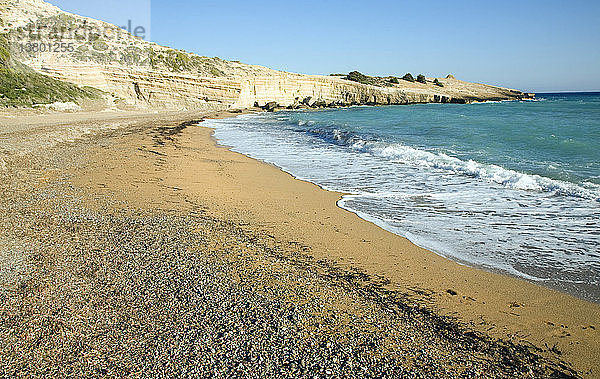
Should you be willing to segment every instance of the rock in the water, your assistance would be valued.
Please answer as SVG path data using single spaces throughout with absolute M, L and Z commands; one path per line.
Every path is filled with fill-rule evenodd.
M 313 97 L 309 96 L 305 98 L 304 98 L 302 102 L 305 105 L 311 107 L 314 105 L 315 101 L 315 99 Z
M 321 108 L 323 108 L 328 107 L 328 103 L 324 100 L 322 99 L 318 99 L 313 103 L 312 107 Z
M 273 112 L 278 106 L 278 103 L 273 101 L 272 102 L 268 102 L 263 108 L 265 110 L 269 112 Z

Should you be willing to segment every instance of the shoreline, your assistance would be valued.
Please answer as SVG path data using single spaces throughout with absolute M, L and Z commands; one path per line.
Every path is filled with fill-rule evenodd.
M 406 239 L 415 245 L 439 256 L 464 266 L 525 281 L 531 284 L 552 290 L 578 299 L 587 302 L 600 305 L 600 300 L 596 297 L 580 295 L 573 289 L 566 288 L 554 283 L 549 278 L 538 278 L 517 270 L 509 266 L 494 266 L 475 263 L 463 258 L 456 257 L 451 254 L 447 254 L 441 248 L 435 249 L 436 242 L 423 237 L 424 242 L 420 243 L 420 238 L 407 236 L 404 231 L 376 217 L 360 211 L 345 206 L 344 203 L 355 196 L 360 196 L 360 193 L 349 193 L 337 191 L 335 188 L 327 188 L 308 179 L 298 176 L 285 167 L 281 166 L 276 163 L 268 162 L 253 155 L 244 153 L 243 148 L 241 151 L 234 146 L 229 146 L 221 142 L 215 137 L 214 133 L 210 136 L 218 147 L 223 147 L 236 153 L 241 154 L 249 158 L 274 167 L 287 174 L 292 178 L 300 181 L 312 184 L 325 191 L 340 194 L 340 198 L 336 203 L 338 207 L 351 213 L 355 214 L 362 219 L 377 226 L 382 229 Z M 281 112 L 303 112 L 308 110 L 290 110 L 282 109 Z M 212 125 L 208 126 L 200 124 L 200 126 L 215 130 L 215 126 Z M 395 107 L 398 105 L 380 105 L 376 107 Z M 585 196 L 581 198 L 588 200 Z M 323 109 L 320 111 L 325 111 L 328 109 Z M 558 181 L 562 184 L 566 183 Z
M 401 233 L 392 231 L 381 225 L 385 222 L 361 212 L 346 208 L 339 203 L 344 202 L 346 196 L 354 196 L 358 194 L 342 192 L 326 188 L 309 180 L 297 176 L 276 164 L 265 161 L 234 150 L 235 147 L 223 144 L 214 136 L 214 128 L 202 125 L 203 121 L 196 125 L 211 131 L 210 138 L 215 144 L 216 147 L 226 149 L 236 154 L 239 154 L 252 160 L 272 167 L 280 171 L 294 180 L 312 185 L 323 191 L 334 194 L 339 195 L 336 205 L 339 209 L 355 215 L 361 219 L 376 226 L 381 229 L 407 240 L 413 245 L 459 265 L 470 268 L 515 279 L 522 280 L 530 284 L 568 296 L 587 303 L 596 304 L 600 305 L 600 302 L 595 302 L 560 289 L 539 284 L 539 280 L 530 279 L 524 274 L 513 274 L 500 268 L 493 268 L 475 264 L 452 257 L 420 245 Z M 375 105 L 379 107 L 394 106 L 404 106 L 402 105 Z M 296 110 L 281 109 L 274 112 L 287 111 L 298 111 Z M 330 109 L 332 108 L 324 108 L 322 109 L 305 109 L 316 111 Z M 256 114 L 262 112 L 258 111 L 245 114 Z M 359 106 L 372 107 L 368 105 L 361 105 Z M 232 118 L 238 117 L 238 115 L 233 115 Z M 507 101 L 516 101 L 514 100 L 504 100 Z
M 349 213 L 357 217 L 363 222 L 370 224 L 384 232 L 405 240 L 415 248 L 427 254 L 432 254 L 441 259 L 463 268 L 467 271 L 473 270 L 475 279 L 480 275 L 476 272 L 481 272 L 482 280 L 487 282 L 486 275 L 493 275 L 494 279 L 503 282 L 503 278 L 507 278 L 507 284 L 518 287 L 520 282 L 521 283 L 536 289 L 532 292 L 543 294 L 548 292 L 547 296 L 557 299 L 556 304 L 560 303 L 560 299 L 564 297 L 568 299 L 575 304 L 580 303 L 586 305 L 591 312 L 589 314 L 585 312 L 574 318 L 583 323 L 596 324 L 600 321 L 600 303 L 593 302 L 573 295 L 552 287 L 548 287 L 527 279 L 504 271 L 500 269 L 494 270 L 458 261 L 444 255 L 419 246 L 406 237 L 387 230 L 373 221 L 361 216 L 356 212 L 342 207 L 338 204 L 345 196 L 350 194 L 326 189 L 313 182 L 300 178 L 295 177 L 293 174 L 274 164 L 250 157 L 244 154 L 232 150 L 232 146 L 221 145 L 214 135 L 214 128 L 199 126 L 210 131 L 210 138 L 214 143 L 217 148 L 225 149 L 235 154 L 238 154 L 259 164 L 271 167 L 295 181 L 307 184 L 314 187 L 319 191 L 326 192 L 338 197 L 334 204 L 340 211 Z M 534 295 L 527 295 L 529 288 L 524 288 L 513 295 L 520 300 L 508 303 L 510 311 L 508 312 L 501 311 L 508 315 L 512 315 L 517 316 L 513 311 L 533 301 L 535 302 Z M 451 306 L 448 307 L 451 309 L 440 309 L 446 314 L 456 318 L 472 326 L 475 318 L 468 319 L 464 317 Z M 512 334 L 509 330 L 512 326 L 504 325 L 496 325 L 500 328 L 505 328 L 505 330 L 494 335 L 500 338 L 505 338 Z M 546 325 L 552 327 L 559 323 L 561 328 L 568 329 L 567 323 L 560 323 L 546 322 Z M 540 342 L 546 340 L 547 336 L 552 335 L 552 332 L 541 332 L 546 335 L 538 340 Z M 515 336 L 521 333 L 526 334 L 526 330 L 521 330 L 514 333 Z M 598 372 L 600 366 L 592 365 L 590 366 L 595 368 L 594 372 Z M 563 315 L 568 316 L 569 309 L 567 306 Z M 594 351 L 594 354 L 600 358 L 600 353 Z M 596 346 L 596 350 L 600 348 L 600 342 Z M 479 315 L 480 320 L 486 317 L 482 315 Z M 465 298 L 473 300 L 468 294 Z M 543 307 L 537 311 L 544 312 Z M 551 304 L 555 301 L 548 301 L 547 304 Z M 451 291 L 455 291 L 450 288 L 446 292 Z M 586 363 L 597 361 L 594 359 Z M 442 307 L 449 306 L 445 303 Z M 475 288 L 474 293 L 479 292 Z M 519 301 L 524 299 L 528 300 L 521 302 Z M 372 274 L 378 275 L 377 271 Z M 586 314 L 590 316 L 588 320 Z M 491 331 L 488 327 L 487 332 Z M 523 341 L 530 342 L 525 339 Z
M 244 232 L 261 238 L 262 243 L 277 251 L 291 245 L 300 256 L 313 257 L 316 262 L 330 262 L 340 269 L 375 278 L 382 293 L 393 294 L 412 306 L 458 321 L 464 326 L 489 336 L 520 345 L 533 346 L 543 357 L 568 361 L 580 373 L 590 377 L 599 372 L 600 353 L 598 333 L 600 326 L 600 306 L 518 279 L 464 266 L 414 245 L 404 238 L 387 231 L 336 205 L 342 194 L 328 191 L 312 183 L 300 180 L 272 165 L 244 156 L 218 144 L 210 128 L 189 126 L 175 130 L 187 120 L 198 118 L 180 114 L 177 122 L 171 117 L 148 116 L 152 127 L 140 127 L 141 132 L 132 132 L 110 138 L 107 143 L 85 150 L 85 164 L 68 168 L 68 182 L 93 198 L 106 196 L 116 203 L 115 209 L 156 209 L 175 214 L 193 211 L 239 226 Z M 238 115 L 223 111 L 221 117 Z M 53 122 L 51 118 L 42 122 L 48 124 Z

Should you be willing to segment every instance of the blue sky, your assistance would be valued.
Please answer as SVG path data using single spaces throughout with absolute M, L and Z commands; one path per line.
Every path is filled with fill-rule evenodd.
M 460 1 L 337 1 L 229 1 L 127 0 L 50 0 L 54 4 L 69 11 L 123 25 L 130 19 L 137 25 L 151 26 L 151 39 L 158 43 L 208 56 L 216 56 L 288 71 L 315 74 L 343 73 L 356 70 L 372 75 L 402 75 L 407 72 L 422 73 L 428 76 L 444 76 L 450 73 L 461 79 L 512 87 L 532 91 L 600 90 L 600 0 L 544 1 Z M 150 7 L 152 12 L 151 21 L 147 21 Z

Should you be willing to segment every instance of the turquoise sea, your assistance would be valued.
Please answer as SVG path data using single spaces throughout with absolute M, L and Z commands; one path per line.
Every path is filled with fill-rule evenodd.
M 428 104 L 380 107 L 356 107 L 315 111 L 295 111 L 241 116 L 233 119 L 206 121 L 203 125 L 215 128 L 215 136 L 221 143 L 249 156 L 271 163 L 299 178 L 313 182 L 324 188 L 349 193 L 338 205 L 384 228 L 408 238 L 416 244 L 461 263 L 520 277 L 594 301 L 600 301 L 600 93 L 560 93 L 556 94 L 538 94 L 536 101 L 494 102 L 464 105 L 456 104 Z

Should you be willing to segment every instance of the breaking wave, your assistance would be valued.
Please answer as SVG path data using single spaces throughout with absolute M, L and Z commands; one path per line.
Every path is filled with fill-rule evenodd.
M 539 175 L 523 173 L 492 164 L 481 163 L 473 160 L 463 160 L 453 157 L 441 152 L 433 152 L 419 149 L 397 143 L 388 143 L 380 140 L 374 135 L 360 135 L 354 132 L 343 131 L 338 129 L 322 129 L 318 128 L 307 130 L 308 134 L 334 144 L 348 147 L 355 151 L 368 154 L 388 160 L 393 163 L 408 164 L 431 169 L 437 169 L 482 180 L 516 190 L 547 192 L 555 195 L 576 197 L 600 202 L 600 185 L 589 183 L 589 189 L 576 184 L 544 177 Z

